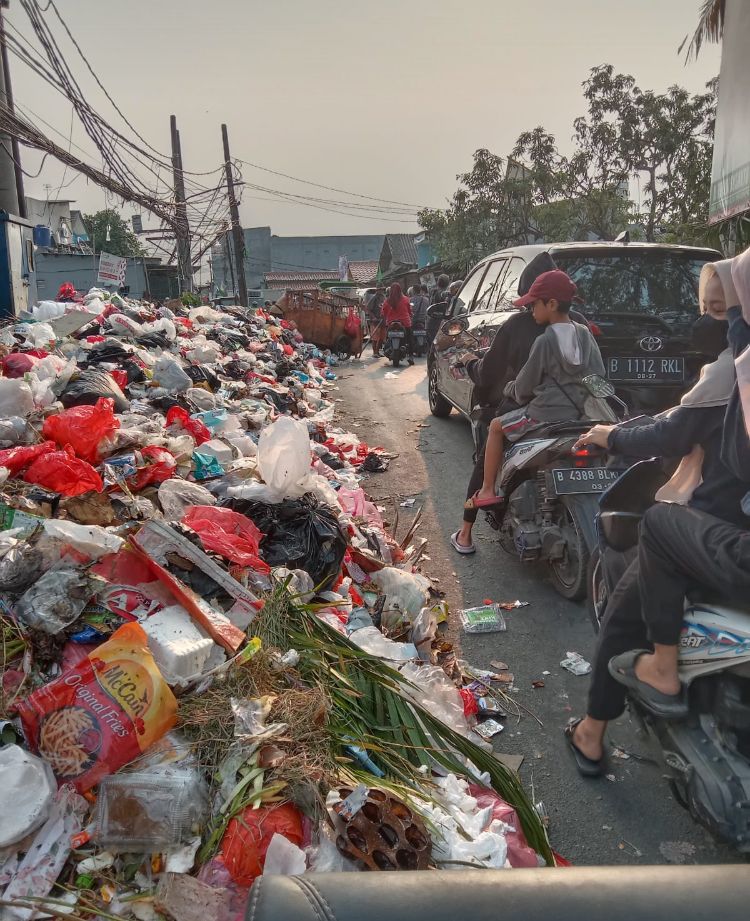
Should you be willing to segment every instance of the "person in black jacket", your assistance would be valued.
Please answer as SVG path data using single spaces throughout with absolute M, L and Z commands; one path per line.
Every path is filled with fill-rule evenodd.
M 586 716 L 571 723 L 564 732 L 582 776 L 597 776 L 604 772 L 604 736 L 608 722 L 618 717 L 624 710 L 626 687 L 620 682 L 615 664 L 625 652 L 647 648 L 650 640 L 659 643 L 665 633 L 649 631 L 644 616 L 654 606 L 674 616 L 674 598 L 680 595 L 675 615 L 680 619 L 687 580 L 698 577 L 712 584 L 720 577 L 723 591 L 743 578 L 741 566 L 733 558 L 733 539 L 750 529 L 750 519 L 742 512 L 741 499 L 747 488 L 722 461 L 721 451 L 724 415 L 735 382 L 731 351 L 724 348 L 715 361 L 703 369 L 700 380 L 677 407 L 652 424 L 630 429 L 598 425 L 580 439 L 579 444 L 596 444 L 631 457 L 661 457 L 684 458 L 672 479 L 656 496 L 661 500 L 644 515 L 638 555 L 626 570 L 608 602 L 594 659 Z M 725 297 L 710 269 L 702 276 L 701 306 L 712 322 L 700 320 L 695 327 L 705 352 L 711 339 L 716 350 L 726 342 Z M 662 709 L 662 715 L 684 713 L 678 689 L 664 685 L 650 695 Z M 714 556 L 724 554 L 724 564 L 718 565 Z M 686 563 L 690 577 L 679 570 Z M 750 551 L 750 538 L 743 545 Z

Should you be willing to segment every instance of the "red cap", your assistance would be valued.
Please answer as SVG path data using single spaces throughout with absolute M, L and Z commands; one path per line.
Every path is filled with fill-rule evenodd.
M 576 294 L 578 288 L 564 271 L 557 269 L 540 274 L 532 284 L 527 294 L 514 301 L 514 306 L 521 307 L 534 303 L 538 299 L 547 301 L 553 298 L 560 302 L 570 303 Z

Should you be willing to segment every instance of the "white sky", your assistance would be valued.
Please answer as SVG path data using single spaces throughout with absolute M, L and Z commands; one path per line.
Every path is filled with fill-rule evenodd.
M 418 205 L 442 206 L 456 188 L 456 174 L 470 168 L 473 151 L 481 146 L 505 155 L 520 132 L 541 124 L 556 134 L 562 149 L 568 144 L 573 118 L 584 111 L 580 85 L 591 66 L 605 62 L 634 75 L 642 87 L 662 90 L 676 82 L 697 93 L 719 69 L 719 50 L 711 45 L 687 68 L 676 47 L 695 28 L 700 0 L 347 0 L 58 0 L 58 5 L 92 65 L 120 107 L 156 149 L 169 150 L 169 114 L 177 114 L 186 170 L 210 170 L 222 162 L 220 124 L 227 121 L 233 155 L 289 174 L 355 192 Z M 336 214 L 298 205 L 252 198 L 264 193 L 245 191 L 241 214 L 244 226 L 269 225 L 280 234 L 373 233 L 416 230 L 416 225 Z M 52 138 L 66 147 L 71 117 L 70 104 L 11 55 L 15 101 L 59 130 Z M 68 43 L 62 48 L 90 102 L 115 125 L 127 132 Z M 245 179 L 270 188 L 341 199 L 341 195 L 299 184 L 244 166 Z M 103 192 L 81 177 L 59 192 L 87 212 L 105 206 Z M 26 179 L 27 195 L 56 197 L 64 172 L 50 159 L 37 180 Z M 30 27 L 17 0 L 10 0 L 9 24 L 30 37 Z M 81 124 L 74 124 L 73 140 L 99 162 Z M 41 159 L 34 153 L 22 153 L 26 168 L 35 172 Z M 47 15 L 57 37 L 63 34 L 51 11 Z M 127 204 L 122 210 L 125 217 L 141 209 Z

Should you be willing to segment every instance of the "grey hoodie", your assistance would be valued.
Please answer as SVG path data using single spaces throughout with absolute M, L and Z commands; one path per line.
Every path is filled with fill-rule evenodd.
M 583 377 L 593 374 L 604 376 L 605 372 L 603 361 L 598 347 L 591 333 L 585 326 L 573 322 L 577 335 L 580 351 L 580 364 L 574 364 L 565 359 L 561 351 L 558 337 L 551 325 L 547 326 L 543 334 L 535 341 L 528 359 L 514 380 L 505 387 L 505 395 L 526 408 L 530 417 L 541 422 L 571 420 L 583 417 L 583 405 L 590 392 L 580 382 Z

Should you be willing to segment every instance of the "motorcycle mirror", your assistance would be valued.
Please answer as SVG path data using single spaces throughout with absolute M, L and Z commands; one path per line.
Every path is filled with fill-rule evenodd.
M 468 327 L 468 322 L 465 318 L 451 321 L 446 325 L 442 331 L 445 335 L 453 337 L 460 335 L 462 333 L 467 331 Z
M 615 396 L 615 389 L 611 382 L 596 374 L 592 374 L 582 378 L 582 382 L 593 396 L 604 399 Z
M 426 315 L 431 318 L 436 319 L 445 317 L 446 313 L 446 306 L 445 302 L 441 302 L 432 305 L 427 308 Z

